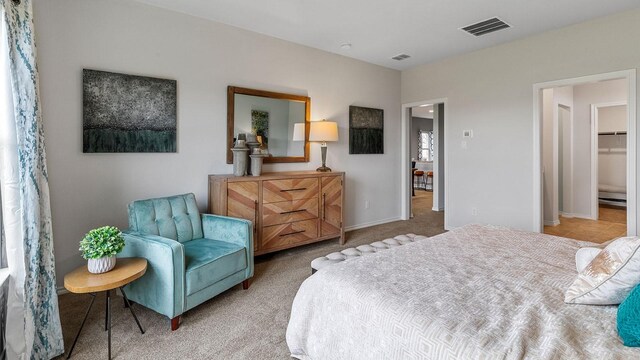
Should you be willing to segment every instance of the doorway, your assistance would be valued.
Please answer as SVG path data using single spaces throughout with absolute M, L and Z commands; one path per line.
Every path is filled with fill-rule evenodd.
M 636 128 L 635 105 L 635 70 L 631 70 L 534 85 L 534 100 L 536 104 L 534 118 L 534 149 L 536 168 L 534 182 L 534 200 L 534 227 L 545 233 L 594 242 L 603 242 L 617 237 L 636 233 L 636 213 L 635 134 Z
M 420 216 L 432 211 L 433 205 L 434 175 L 434 166 L 436 139 L 437 134 L 434 128 L 435 111 L 437 104 L 423 104 L 409 109 L 411 114 L 410 121 L 410 149 L 412 182 L 411 183 L 411 217 Z
M 447 215 L 445 209 L 447 196 L 446 189 L 446 155 L 445 126 L 446 98 L 403 105 L 403 133 L 402 190 L 402 219 L 407 220 L 417 216 L 426 215 L 441 219 L 437 222 L 441 228 L 446 229 Z

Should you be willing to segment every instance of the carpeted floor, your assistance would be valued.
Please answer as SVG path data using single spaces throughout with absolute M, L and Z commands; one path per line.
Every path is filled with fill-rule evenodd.
M 290 359 L 285 339 L 291 304 L 299 286 L 310 274 L 310 263 L 314 258 L 343 249 L 335 239 L 323 242 L 281 252 L 256 259 L 255 275 L 250 288 L 243 291 L 239 285 L 186 313 L 179 329 L 171 333 L 168 318 L 135 304 L 135 309 L 146 331 L 144 335 L 140 333 L 128 310 L 123 307 L 122 298 L 116 297 L 112 304 L 112 358 L 120 359 Z M 415 217 L 408 221 L 400 221 L 354 231 L 347 233 L 347 242 L 344 247 L 353 247 L 400 234 L 411 233 L 432 236 L 443 232 L 443 213 L 414 209 Z M 107 357 L 107 335 L 104 329 L 104 295 L 99 294 L 71 359 L 103 359 Z M 88 295 L 65 294 L 59 300 L 65 347 L 68 352 L 90 300 Z

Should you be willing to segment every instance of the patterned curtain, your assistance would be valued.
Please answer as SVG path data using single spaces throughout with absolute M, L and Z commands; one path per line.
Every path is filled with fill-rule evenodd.
M 8 144 L 0 144 L 2 152 L 1 175 L 6 240 L 10 274 L 7 322 L 7 356 L 27 359 L 48 359 L 64 353 L 63 340 L 58 310 L 48 181 L 43 130 L 34 34 L 32 0 L 0 0 L 4 38 L 8 51 L 13 109 L 12 121 L 4 121 L 3 128 L 15 135 Z

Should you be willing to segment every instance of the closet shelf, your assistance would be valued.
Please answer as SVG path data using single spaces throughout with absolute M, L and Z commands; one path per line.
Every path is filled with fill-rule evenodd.
M 597 151 L 600 153 L 615 153 L 626 154 L 626 148 L 601 148 Z

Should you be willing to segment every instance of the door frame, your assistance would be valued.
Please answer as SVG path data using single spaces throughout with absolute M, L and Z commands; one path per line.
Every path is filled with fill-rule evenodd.
M 637 235 L 637 201 L 636 197 L 637 183 L 636 163 L 637 155 L 637 144 L 636 81 L 636 69 L 625 70 L 554 81 L 533 84 L 533 205 L 532 230 L 536 232 L 543 232 L 543 219 L 542 142 L 542 90 L 555 87 L 572 86 L 588 83 L 619 79 L 627 79 L 628 87 L 628 114 L 627 123 L 628 127 L 627 148 L 627 231 L 628 235 Z
M 591 159 L 591 192 L 592 196 L 591 203 L 591 213 L 590 215 L 592 220 L 598 220 L 598 195 L 599 191 L 598 191 L 599 143 L 598 133 L 599 125 L 599 109 L 602 108 L 616 106 L 627 106 L 627 113 L 629 113 L 628 101 L 618 101 L 614 102 L 591 104 L 591 136 L 592 134 L 591 143 L 592 150 Z M 629 177 L 627 173 L 627 189 L 629 189 Z M 627 144 L 629 143 L 629 133 L 627 129 Z M 627 145 L 627 156 L 629 150 Z M 629 203 L 627 198 L 627 208 Z M 627 114 L 627 118 L 629 118 L 629 114 Z M 628 122 L 626 126 L 630 126 Z
M 574 115 L 573 106 L 568 106 L 559 102 L 554 110 L 558 114 L 553 117 L 558 120 L 556 126 L 556 130 L 563 126 L 560 121 L 560 108 L 566 109 L 570 112 L 569 121 L 569 126 L 570 130 L 569 137 L 569 145 L 570 149 L 569 160 L 569 176 L 568 180 L 563 177 L 563 182 L 561 185 L 559 181 L 559 176 L 556 176 L 554 180 L 554 184 L 557 188 L 554 193 L 559 194 L 559 189 L 563 187 L 563 197 L 565 197 L 564 185 L 564 181 L 568 181 L 571 185 L 573 183 L 574 175 L 573 167 L 574 161 L 574 137 L 573 133 L 574 123 Z M 568 203 L 563 200 L 563 211 L 560 211 L 558 199 L 558 214 L 567 217 L 574 217 L 573 208 L 573 191 L 570 191 L 567 195 L 568 199 Z M 560 174 L 559 162 L 560 164 L 560 156 L 564 156 L 564 152 L 559 145 L 560 142 L 559 131 L 555 134 L 554 143 L 556 141 L 557 151 L 554 155 L 554 160 L 556 163 L 556 173 Z M 568 166 L 563 162 L 563 172 L 564 170 L 564 166 Z M 570 211 L 566 211 L 568 206 Z
M 434 133 L 434 149 L 436 149 L 433 164 L 435 176 L 435 170 L 439 165 L 441 155 L 444 162 L 444 189 L 450 189 L 448 176 L 449 170 L 447 157 L 448 151 L 447 131 L 449 114 L 448 101 L 447 97 L 432 99 L 402 104 L 401 125 L 401 147 L 402 151 L 401 162 L 401 191 L 402 195 L 401 206 L 401 220 L 409 220 L 411 215 L 411 179 L 409 175 L 411 170 L 410 165 L 410 140 L 411 124 L 410 109 L 422 105 L 437 104 L 444 103 L 444 115 L 445 113 L 444 129 L 438 129 L 438 131 L 443 131 L 445 140 L 444 149 L 444 154 L 440 154 L 437 148 L 439 144 Z M 449 215 L 450 211 L 446 210 L 449 203 L 449 195 L 450 191 L 445 191 L 444 196 L 444 226 L 445 230 L 449 230 Z M 433 189 L 433 197 L 435 201 L 439 195 L 440 187 L 434 176 Z M 434 131 L 436 129 L 434 120 Z

